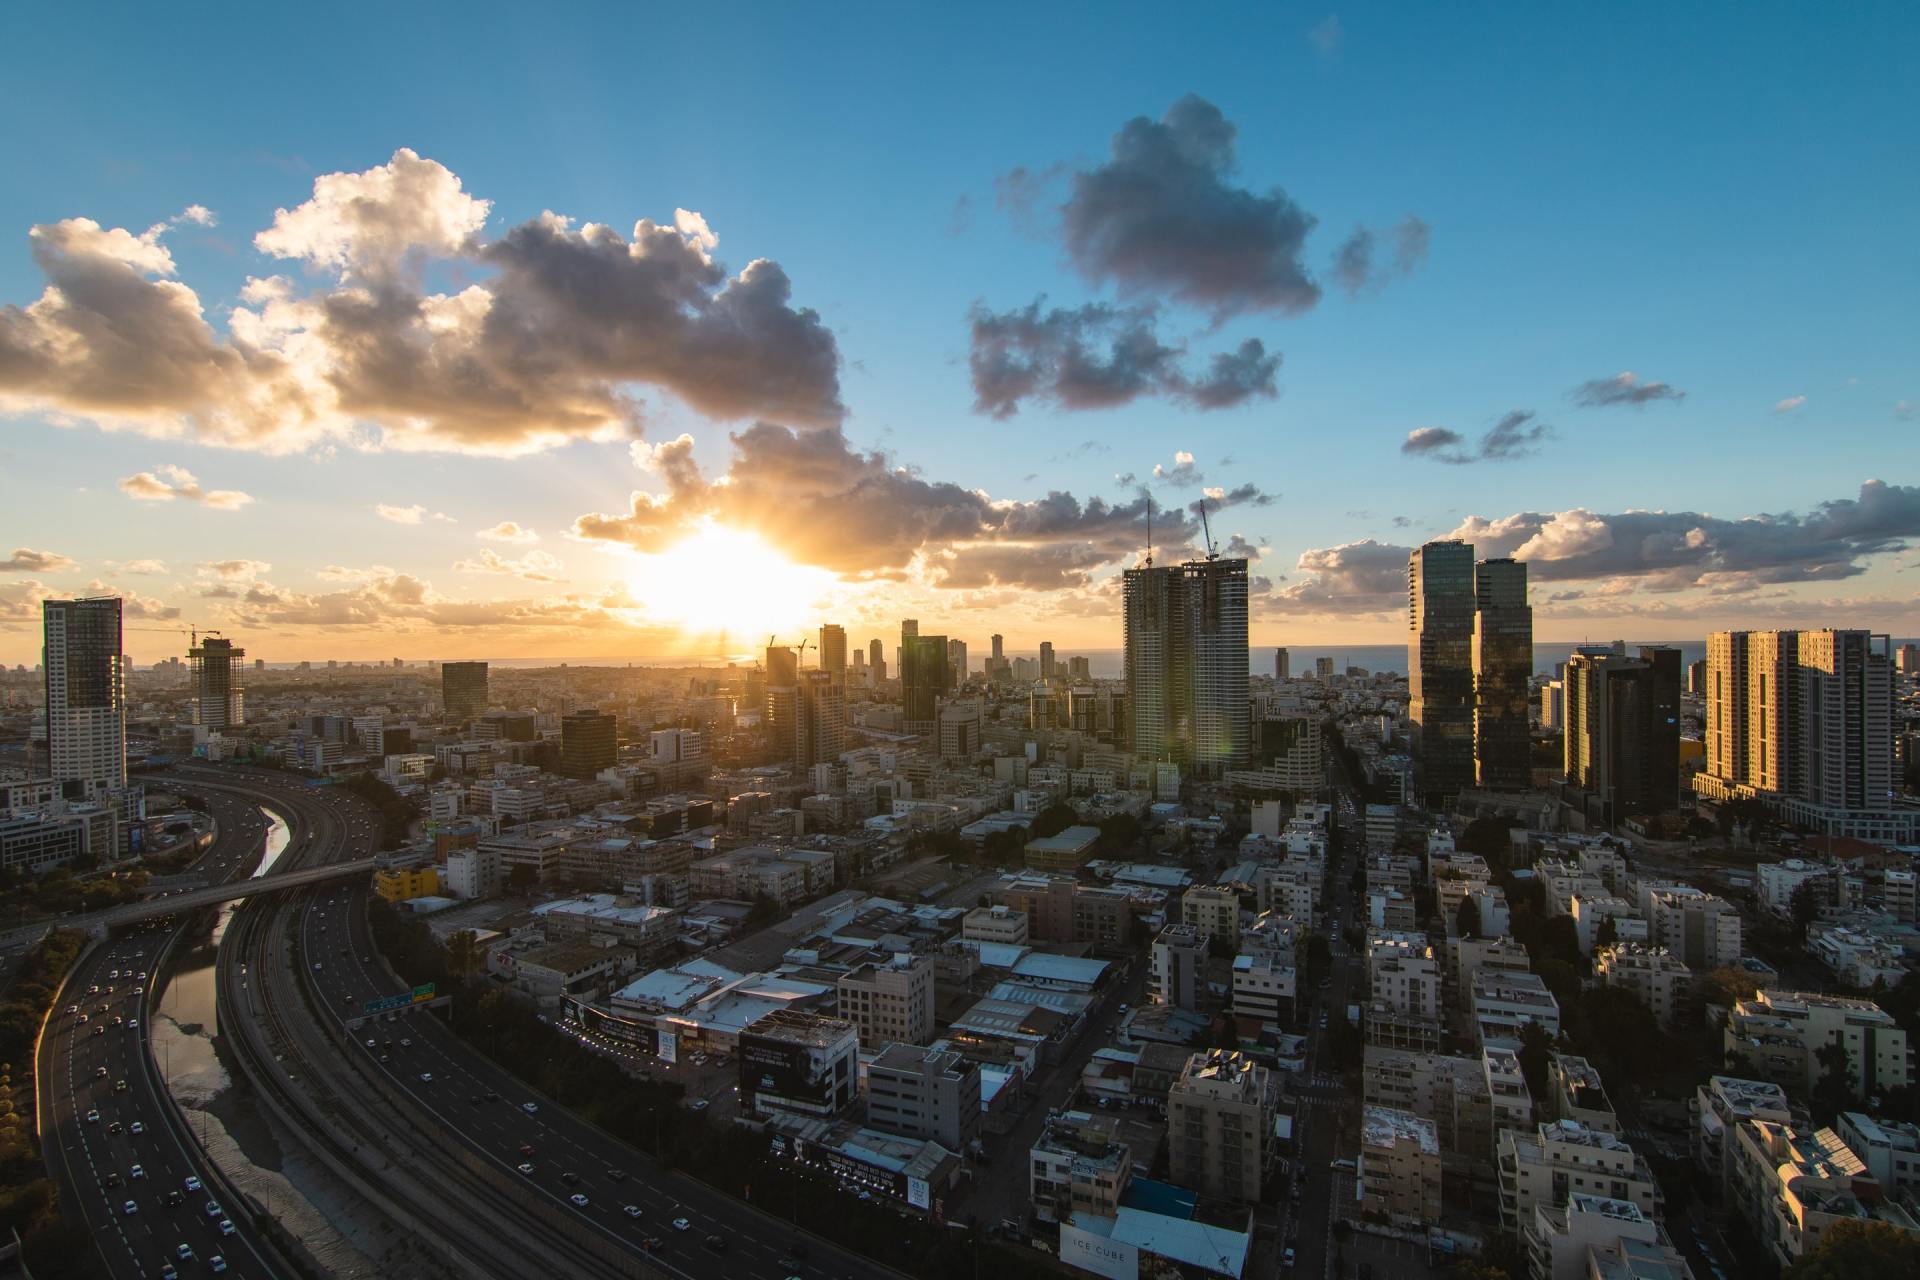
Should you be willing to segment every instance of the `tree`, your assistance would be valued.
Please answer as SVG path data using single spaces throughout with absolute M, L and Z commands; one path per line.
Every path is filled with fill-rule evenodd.
M 1475 819 L 1468 825 L 1459 842 L 1459 849 L 1476 854 L 1503 868 L 1510 862 L 1511 840 L 1508 821 L 1499 818 L 1481 817 Z
M 1482 926 L 1481 915 L 1474 897 L 1470 895 L 1464 897 L 1456 915 L 1456 932 L 1460 938 L 1479 938 Z
M 1841 1220 L 1828 1227 L 1822 1234 L 1819 1245 L 1783 1273 L 1782 1280 L 1866 1280 L 1870 1277 L 1920 1276 L 1920 1238 L 1884 1221 Z
M 1758 986 L 1751 974 L 1738 968 L 1723 967 L 1711 971 L 1700 980 L 1700 997 L 1703 1004 L 1730 1008 L 1737 1002 L 1751 997 L 1757 992 Z
M 1618 930 L 1614 916 L 1608 915 L 1602 919 L 1601 923 L 1596 933 L 1594 950 L 1596 954 L 1613 945 L 1618 941 Z
M 538 873 L 536 868 L 530 864 L 520 863 L 510 868 L 507 879 L 508 885 L 517 892 L 525 893 L 538 881 Z
M 1331 948 L 1328 940 L 1323 934 L 1315 933 L 1308 936 L 1305 945 L 1305 975 L 1310 982 L 1317 982 L 1318 978 L 1327 972 L 1331 962 Z
M 1036 816 L 1032 825 L 1032 832 L 1037 837 L 1044 838 L 1058 834 L 1079 821 L 1079 815 L 1072 806 L 1063 802 L 1054 802 Z
M 1816 920 L 1828 897 L 1826 880 L 1822 877 L 1805 880 L 1794 889 L 1790 902 L 1790 916 L 1798 938 L 1804 942 L 1809 926 Z
M 1809 1101 L 1816 1118 L 1824 1122 L 1829 1121 L 1853 1103 L 1854 1096 L 1850 1080 L 1850 1055 L 1844 1043 L 1834 1041 L 1819 1047 L 1815 1052 L 1815 1057 L 1822 1070 L 1811 1091 Z
M 1557 960 L 1577 969 L 1585 966 L 1587 957 L 1580 945 L 1577 928 L 1571 916 L 1556 914 L 1546 919 L 1541 928 L 1536 949 L 1530 947 L 1530 953 L 1537 961 L 1542 958 Z
M 1536 1098 L 1547 1097 L 1547 1081 L 1548 1059 L 1553 1043 L 1551 1034 L 1537 1022 L 1529 1021 L 1522 1025 L 1520 1037 L 1521 1043 L 1516 1053 L 1531 1095 Z
M 472 929 L 460 929 L 449 935 L 446 943 L 448 969 L 455 978 L 464 978 L 471 974 L 477 964 L 480 952 L 476 944 L 476 935 Z
M 1580 970 L 1557 958 L 1548 958 L 1536 961 L 1533 965 L 1533 971 L 1541 980 L 1563 1011 L 1572 1007 L 1579 998 L 1582 990 L 1583 980 Z

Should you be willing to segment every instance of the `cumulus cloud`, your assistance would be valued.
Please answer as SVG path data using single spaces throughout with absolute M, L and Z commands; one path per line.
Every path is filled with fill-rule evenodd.
M 137 559 L 132 561 L 125 562 L 118 567 L 121 572 L 142 576 L 153 576 L 167 574 L 166 562 L 156 559 Z
M 483 237 L 489 208 L 444 167 L 403 148 L 384 166 L 318 178 L 310 200 L 280 211 L 254 242 L 264 252 L 303 264 L 318 287 L 308 289 L 283 275 L 248 280 L 221 335 L 208 324 L 199 295 L 178 280 L 161 224 L 139 235 L 78 217 L 33 227 L 29 244 L 47 287 L 33 304 L 0 308 L 0 412 L 35 410 L 209 444 L 289 452 L 331 439 L 367 447 L 519 454 L 575 439 L 633 435 L 640 417 L 632 387 L 664 390 L 703 414 L 722 419 L 770 416 L 809 427 L 841 421 L 838 346 L 816 312 L 791 305 L 791 285 L 779 264 L 760 258 L 734 276 L 712 257 L 718 239 L 700 214 L 677 209 L 670 226 L 641 219 L 630 236 L 547 212 L 489 240 Z M 447 263 L 454 278 L 474 281 L 451 293 L 428 291 L 422 266 Z
M 267 562 L 243 558 L 206 562 L 202 562 L 198 567 L 201 573 L 229 581 L 259 577 L 270 571 L 273 566 Z
M 633 620 L 624 614 L 635 603 L 613 592 L 594 597 L 568 594 L 556 597 L 478 600 L 453 599 L 439 592 L 426 580 L 379 566 L 359 570 L 342 569 L 346 586 L 319 593 L 306 593 L 265 583 L 256 583 L 230 607 L 236 622 L 252 628 L 291 627 L 436 632 L 451 628 L 485 627 L 494 635 L 504 628 L 582 628 L 630 624 Z
M 919 560 L 962 581 L 997 580 L 1006 547 L 1048 558 L 1056 566 L 1115 564 L 1145 547 L 1149 500 L 1144 493 L 1122 503 L 1055 490 L 1034 501 L 1001 500 L 947 481 L 931 480 L 877 452 L 857 449 L 837 430 L 806 432 L 764 422 L 732 436 L 733 454 L 724 476 L 705 478 L 689 457 L 673 456 L 668 493 L 634 492 L 625 511 L 582 515 L 573 523 L 573 536 L 655 552 L 667 549 L 707 520 L 757 533 L 797 562 L 817 566 L 852 580 L 897 575 Z M 1198 523 L 1179 511 L 1160 510 L 1153 516 L 1156 539 L 1167 546 L 1187 542 L 1198 533 Z M 995 555 L 967 556 L 966 550 L 992 544 Z M 1052 549 L 1077 544 L 1083 549 L 1076 556 Z
M 1307 38 L 1322 59 L 1331 59 L 1337 56 L 1344 38 L 1344 31 L 1337 15 L 1330 15 L 1307 30 Z
M 16 547 L 8 558 L 0 561 L 0 573 L 35 572 L 59 572 L 75 567 L 76 562 L 65 555 L 23 547 Z
M 1796 395 L 1779 400 L 1772 409 L 1775 414 L 1785 414 L 1790 413 L 1802 407 L 1807 401 L 1807 397 L 1803 395 Z
M 1280 602 L 1310 613 L 1357 614 L 1387 612 L 1406 607 L 1408 547 L 1366 539 L 1327 548 L 1308 549 L 1297 558 L 1295 580 L 1273 593 Z
M 1180 450 L 1175 453 L 1172 465 L 1154 464 L 1153 475 L 1156 480 L 1179 487 L 1200 483 L 1206 478 L 1196 467 L 1195 457 L 1191 452 Z
M 1425 221 L 1410 213 L 1386 233 L 1390 239 L 1391 260 L 1379 261 L 1379 234 L 1363 224 L 1357 226 L 1336 249 L 1331 269 L 1334 278 L 1351 295 L 1382 286 L 1391 279 L 1412 274 L 1425 262 L 1431 244 L 1431 228 Z
M 417 525 L 421 524 L 426 514 L 426 508 L 418 503 L 403 507 L 390 504 L 381 503 L 375 505 L 374 509 L 378 515 L 387 520 L 400 524 Z
M 1297 313 L 1314 307 L 1322 292 L 1301 259 L 1305 241 L 1317 220 L 1277 186 L 1264 194 L 1233 184 L 1237 128 L 1211 103 L 1191 93 L 1173 104 L 1159 122 L 1136 116 L 1113 135 L 1106 163 L 1072 173 L 1070 196 L 1061 210 L 1066 247 L 1077 270 L 1096 284 L 1111 283 L 1128 292 L 1159 292 L 1224 317 L 1247 311 Z
M 1513 410 L 1502 416 L 1476 443 L 1471 444 L 1458 432 L 1444 427 L 1424 427 L 1410 431 L 1400 447 L 1403 455 L 1429 458 L 1450 465 L 1465 465 L 1485 461 L 1510 461 L 1530 456 L 1538 451 L 1538 446 L 1553 435 L 1553 429 L 1530 410 Z
M 451 567 L 458 572 L 510 574 L 535 582 L 561 582 L 564 567 L 557 558 L 546 552 L 536 549 L 530 550 L 517 559 L 503 557 L 490 548 L 482 548 L 476 557 L 457 562 Z
M 213 510 L 235 511 L 251 503 L 254 499 L 244 492 L 233 490 L 205 490 L 191 472 L 174 465 L 164 465 L 152 472 L 142 472 L 122 478 L 117 482 L 120 489 L 135 500 L 152 501 L 181 500 L 200 503 Z
M 39 622 L 41 615 L 41 604 L 45 600 L 55 595 L 44 583 L 33 579 L 14 581 L 0 581 L 0 624 Z
M 1687 393 L 1665 382 L 1643 380 L 1631 371 L 1624 371 L 1610 378 L 1594 379 L 1583 383 L 1570 393 L 1570 397 L 1579 407 L 1603 407 L 1621 405 L 1639 407 L 1658 400 L 1682 400 Z
M 1075 308 L 1045 308 L 1043 297 L 1024 307 L 996 314 L 978 303 L 971 312 L 971 369 L 976 411 L 1004 419 L 1016 414 L 1024 401 L 1033 400 L 1071 411 L 1118 407 L 1146 397 L 1160 397 L 1198 409 L 1222 409 L 1278 394 L 1275 380 L 1282 357 L 1278 351 L 1269 356 L 1259 339 L 1247 339 L 1236 351 L 1213 354 L 1203 374 L 1190 371 L 1183 362 L 1185 347 L 1163 341 L 1157 334 L 1157 310 L 1151 306 L 1116 307 L 1094 302 Z
M 490 528 L 478 532 L 476 536 L 485 540 L 517 544 L 525 544 L 538 541 L 539 533 L 510 520 L 501 522 Z

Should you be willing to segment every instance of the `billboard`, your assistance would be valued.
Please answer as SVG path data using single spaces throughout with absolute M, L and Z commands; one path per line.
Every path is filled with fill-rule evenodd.
M 820 1050 L 794 1041 L 758 1035 L 749 1029 L 739 1037 L 740 1083 L 744 1102 L 764 1094 L 786 1108 L 830 1115 L 851 1101 L 851 1082 L 839 1077 Z
M 662 1061 L 669 1064 L 677 1063 L 677 1034 L 663 1030 L 658 1032 L 658 1054 Z
M 909 1176 L 907 1180 L 907 1201 L 913 1207 L 926 1211 L 931 1207 L 930 1184 L 924 1179 Z
M 1139 1274 L 1138 1247 L 1131 1243 L 1118 1241 L 1063 1223 L 1059 1227 L 1059 1256 L 1062 1261 L 1082 1270 L 1113 1280 L 1136 1280 Z

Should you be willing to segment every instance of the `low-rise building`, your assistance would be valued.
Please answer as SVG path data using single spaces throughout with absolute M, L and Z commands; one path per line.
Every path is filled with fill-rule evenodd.
M 1920 1126 L 1913 1123 L 1877 1120 L 1861 1112 L 1843 1112 L 1836 1123 L 1836 1132 L 1849 1149 L 1861 1159 L 1870 1173 L 1881 1185 L 1910 1200 L 1920 1191 Z
M 1129 1147 L 1118 1139 L 1116 1122 L 1084 1112 L 1068 1111 L 1050 1117 L 1029 1154 L 1029 1191 L 1034 1213 L 1043 1222 L 1063 1222 L 1076 1213 L 1111 1219 L 1117 1215 L 1120 1199 L 1132 1181 L 1132 1159 Z
M 1603 985 L 1619 987 L 1633 992 L 1663 1026 L 1672 1026 L 1683 1008 L 1693 980 L 1692 972 L 1665 948 L 1636 943 L 1617 943 L 1596 951 L 1593 962 L 1595 976 Z
M 1914 1058 L 1906 1033 L 1874 1001 L 1820 993 L 1764 989 L 1752 998 L 1735 1003 L 1722 1034 L 1728 1061 L 1746 1060 L 1764 1077 L 1794 1084 L 1811 1089 L 1825 1069 L 1816 1053 L 1821 1047 L 1837 1043 L 1846 1049 L 1849 1090 L 1858 1099 L 1914 1084 Z
M 1724 1188 L 1728 1170 L 1727 1151 L 1729 1135 L 1747 1120 L 1758 1119 L 1780 1124 L 1789 1123 L 1791 1116 L 1786 1093 L 1778 1083 L 1717 1075 L 1698 1087 L 1690 1104 L 1692 1127 L 1692 1154 L 1697 1165 Z
M 1230 945 L 1238 939 L 1240 932 L 1240 898 L 1231 887 L 1219 885 L 1204 885 L 1191 888 L 1183 895 L 1181 903 L 1181 922 L 1197 931 L 1210 942 L 1217 937 Z
M 1516 1050 L 1522 1046 L 1523 1027 L 1530 1021 L 1552 1036 L 1558 1035 L 1561 1016 L 1557 1003 L 1541 978 L 1534 974 L 1487 970 L 1483 968 L 1474 975 L 1470 1000 L 1476 1044 L 1481 1048 L 1502 1048 Z
M 1100 833 L 1096 826 L 1071 826 L 1056 834 L 1029 841 L 1025 847 L 1025 861 L 1027 868 L 1039 872 L 1074 873 L 1081 868 L 1092 858 Z
M 1383 1214 L 1399 1225 L 1424 1226 L 1439 1222 L 1441 1209 L 1442 1169 L 1440 1144 L 1434 1123 L 1410 1112 L 1379 1106 L 1368 1106 L 1364 1108 L 1357 1176 L 1362 1212 Z
M 1828 1127 L 1808 1133 L 1787 1124 L 1751 1119 L 1734 1129 L 1728 1155 L 1728 1200 L 1744 1214 L 1756 1240 L 1774 1264 L 1786 1268 L 1816 1249 L 1827 1228 L 1844 1221 L 1881 1222 L 1907 1233 L 1920 1233 L 1920 1226 L 1869 1173 L 1864 1162 Z
M 1212 1050 L 1193 1054 L 1167 1094 L 1170 1179 L 1210 1197 L 1237 1202 L 1257 1202 L 1273 1150 L 1273 1120 L 1278 1101 L 1278 1085 L 1271 1070 L 1239 1052 Z
M 1658 1217 L 1663 1197 L 1649 1165 L 1631 1146 L 1612 1133 L 1591 1129 L 1571 1119 L 1542 1122 L 1534 1133 L 1508 1128 L 1499 1134 L 1497 1161 L 1502 1225 L 1517 1234 L 1543 1204 L 1554 1208 L 1564 1203 L 1570 1194 L 1583 1193 L 1610 1199 L 1631 1201 L 1650 1217 Z
M 1690 1271 L 1686 1262 L 1664 1237 L 1657 1223 L 1634 1202 L 1574 1192 L 1562 1206 L 1538 1204 L 1523 1234 L 1530 1280 L 1688 1280 Z
M 1027 946 L 1030 938 L 1028 917 L 1026 913 L 1003 905 L 993 905 L 971 909 L 962 920 L 962 937 L 971 940 L 1015 946 Z
M 1552 1118 L 1556 1120 L 1573 1120 L 1595 1130 L 1618 1134 L 1620 1127 L 1612 1104 L 1606 1093 L 1600 1074 L 1585 1058 L 1574 1055 L 1554 1053 L 1549 1056 L 1549 1079 L 1552 1103 Z
M 982 1121 L 981 1074 L 979 1066 L 954 1052 L 898 1043 L 888 1045 L 865 1068 L 869 1126 L 893 1134 L 932 1140 L 955 1152 L 964 1152 L 978 1140 Z
M 377 870 L 373 877 L 374 893 L 385 901 L 395 903 L 419 897 L 434 896 L 440 894 L 440 879 L 437 866 L 429 864 L 423 866 L 399 867 Z
M 1278 1027 L 1292 1022 L 1296 1000 L 1296 972 L 1293 966 L 1277 962 L 1269 955 L 1241 954 L 1233 962 L 1232 1011 L 1236 1017 Z
M 763 1116 L 781 1112 L 826 1117 L 837 1115 L 850 1105 L 858 1089 L 858 1037 L 852 1022 L 798 1009 L 784 1008 L 771 1011 L 739 1033 L 738 1071 L 742 1112 Z

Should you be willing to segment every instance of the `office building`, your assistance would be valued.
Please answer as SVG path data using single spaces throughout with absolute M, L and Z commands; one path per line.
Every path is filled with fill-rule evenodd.
M 1474 754 L 1476 785 L 1483 790 L 1526 791 L 1531 781 L 1529 686 L 1533 661 L 1533 624 L 1528 598 L 1526 564 L 1512 559 L 1481 560 L 1475 569 L 1475 607 L 1472 646 L 1474 690 Z
M 799 672 L 795 701 L 793 750 L 790 757 L 797 768 L 807 769 L 819 764 L 836 762 L 847 749 L 846 686 L 830 672 L 822 670 Z
M 934 1028 L 934 963 L 925 956 L 899 952 L 884 963 L 862 965 L 841 976 L 838 984 L 839 1014 L 856 1024 L 861 1045 L 871 1048 L 897 1041 L 922 1045 L 930 1042 Z
M 750 1115 L 768 1116 L 781 1113 L 825 1118 L 837 1115 L 851 1105 L 857 1093 L 858 1043 L 855 1026 L 844 1020 L 794 1008 L 775 1008 L 743 1029 L 738 1036 L 738 1076 L 741 1112 Z
M 1284 681 L 1291 678 L 1290 655 L 1287 647 L 1276 647 L 1274 674 L 1276 680 Z
M 980 1067 L 955 1053 L 903 1043 L 887 1045 L 866 1067 L 868 1125 L 883 1132 L 937 1142 L 952 1152 L 963 1152 L 978 1140 L 982 1123 Z
M 962 698 L 948 703 L 939 709 L 938 726 L 939 756 L 949 760 L 970 760 L 982 750 L 983 718 L 980 703 L 972 698 Z
M 489 679 L 488 664 L 483 661 L 460 661 L 441 663 L 442 703 L 447 720 L 464 723 L 481 715 L 489 706 Z
M 591 710 L 579 710 L 561 718 L 561 758 L 559 772 L 564 776 L 580 779 L 593 779 L 603 770 L 611 768 L 618 762 L 617 721 L 612 714 Z
M 1708 659 L 1702 658 L 1687 664 L 1686 671 L 1686 692 L 1689 696 L 1703 698 L 1707 696 L 1708 682 Z
M 1785 819 L 1824 834 L 1894 844 L 1920 838 L 1920 809 L 1894 804 L 1893 677 L 1888 640 L 1860 629 L 1794 632 L 1718 632 L 1709 637 L 1706 767 L 1693 783 L 1697 791 L 1715 801 L 1754 796 L 1774 806 Z
M 1149 761 L 1172 763 L 1209 778 L 1248 763 L 1252 753 L 1249 686 L 1247 563 L 1244 559 L 1212 559 L 1173 566 L 1148 566 L 1124 571 L 1125 678 L 1134 752 Z
M 1168 1092 L 1167 1107 L 1170 1180 L 1208 1197 L 1241 1204 L 1258 1201 L 1273 1145 L 1273 1121 L 1280 1091 L 1272 1071 L 1243 1053 L 1214 1049 L 1193 1054 Z
M 121 598 L 43 601 L 44 650 L 43 669 L 50 773 L 67 799 L 101 800 L 127 786 L 125 683 Z
M 239 677 L 244 650 L 235 647 L 230 639 L 209 635 L 200 640 L 189 652 L 190 672 L 195 691 L 193 724 L 212 730 L 222 730 L 240 727 L 244 722 L 243 690 Z
M 825 671 L 836 684 L 844 684 L 846 679 L 848 650 L 845 628 L 836 624 L 824 624 L 819 628 L 817 651 L 820 670 Z
M 1333 657 L 1318 657 L 1315 661 L 1315 679 L 1322 683 L 1328 683 L 1332 680 L 1335 670 L 1335 663 Z
M 1591 816 L 1608 825 L 1633 816 L 1668 812 L 1678 805 L 1680 710 L 1680 650 L 1663 646 L 1642 646 L 1637 657 L 1627 657 L 1622 646 L 1610 650 L 1582 649 L 1568 660 L 1565 679 L 1564 772 L 1569 785 L 1589 797 Z
M 966 643 L 962 640 L 950 638 L 947 642 L 947 659 L 950 670 L 949 675 L 950 688 L 958 688 L 965 683 L 968 673 L 968 656 Z
M 1451 540 L 1430 542 L 1411 552 L 1408 569 L 1409 633 L 1409 728 L 1418 790 L 1430 805 L 1440 802 L 1475 784 L 1473 639 L 1476 613 L 1474 550 L 1472 544 Z
M 1382 1215 L 1400 1226 L 1426 1226 L 1439 1222 L 1441 1207 L 1442 1166 L 1440 1145 L 1434 1121 L 1403 1110 L 1367 1105 L 1363 1111 L 1357 1176 L 1361 1213 Z
M 902 714 L 904 732 L 930 738 L 936 733 L 938 701 L 952 688 L 951 669 L 948 662 L 946 636 L 903 635 L 901 650 Z
M 869 648 L 868 665 L 871 672 L 871 680 L 876 686 L 884 683 L 887 678 L 887 665 L 884 658 L 884 650 L 882 641 L 876 637 L 870 643 Z
M 1058 672 L 1054 646 L 1050 641 L 1042 641 L 1039 646 L 1039 677 L 1042 681 L 1051 682 Z

